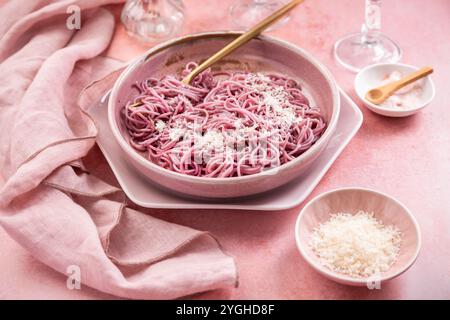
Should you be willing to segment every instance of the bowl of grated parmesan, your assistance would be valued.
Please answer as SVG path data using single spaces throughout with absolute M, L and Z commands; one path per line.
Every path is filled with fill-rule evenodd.
M 366 286 L 372 289 L 377 288 L 384 282 L 398 276 L 407 270 L 416 261 L 421 245 L 421 238 L 419 225 L 414 217 L 407 207 L 392 197 L 374 190 L 362 188 L 341 188 L 324 193 L 316 197 L 306 204 L 298 216 L 295 228 L 295 235 L 298 249 L 303 258 L 318 272 L 328 278 L 342 284 L 357 286 Z

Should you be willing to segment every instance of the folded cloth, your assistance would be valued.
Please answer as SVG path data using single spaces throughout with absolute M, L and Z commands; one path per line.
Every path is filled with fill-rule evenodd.
M 7 2 L 0 7 L 1 24 L 0 29 L 0 225 L 36 258 L 59 272 L 73 276 L 75 270 L 81 283 L 105 292 L 122 297 L 152 299 L 170 299 L 237 284 L 236 267 L 233 258 L 224 253 L 219 244 L 210 234 L 157 219 L 128 206 L 124 195 L 114 182 L 101 180 L 89 170 L 92 165 L 100 166 L 104 159 L 97 156 L 96 161 L 89 160 L 97 131 L 95 124 L 84 110 L 99 98 L 116 74 L 111 75 L 89 87 L 78 100 L 81 89 L 94 79 L 103 77 L 123 64 L 117 61 L 100 56 L 110 43 L 114 28 L 114 16 L 103 5 L 121 2 L 121 0 L 29 0 Z M 82 11 L 82 25 L 80 30 L 70 30 L 66 24 L 68 6 L 76 5 Z

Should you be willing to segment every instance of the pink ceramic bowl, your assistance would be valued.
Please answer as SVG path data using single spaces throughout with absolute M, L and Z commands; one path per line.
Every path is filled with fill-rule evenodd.
M 297 246 L 304 259 L 317 271 L 328 278 L 342 284 L 357 286 L 376 285 L 398 276 L 404 272 L 415 262 L 421 247 L 421 238 L 419 226 L 416 220 L 409 210 L 402 203 L 387 195 L 373 190 L 361 188 L 343 188 L 330 191 L 317 196 L 306 204 L 298 216 L 295 228 L 295 234 Z M 382 221 L 384 225 L 395 225 L 402 234 L 402 242 L 398 259 L 387 272 L 383 273 L 380 278 L 355 278 L 335 272 L 322 265 L 318 258 L 309 246 L 310 238 L 315 228 L 329 219 L 330 214 L 343 212 L 350 213 L 356 213 L 361 210 L 374 213 L 377 219 Z
M 136 96 L 137 92 L 131 87 L 134 82 L 144 80 L 150 76 L 157 77 L 168 74 L 179 74 L 186 63 L 190 61 L 200 62 L 223 47 L 239 34 L 235 32 L 214 32 L 187 36 L 172 40 L 155 47 L 129 65 L 117 80 L 111 92 L 108 104 L 108 120 L 114 136 L 123 151 L 123 155 L 144 177 L 169 190 L 186 195 L 204 198 L 229 198 L 245 196 L 263 192 L 287 183 L 301 174 L 319 155 L 324 150 L 334 133 L 339 114 L 340 104 L 338 88 L 330 72 L 321 64 L 303 50 L 289 43 L 268 37 L 261 37 L 254 39 L 219 63 L 213 66 L 213 70 L 244 70 L 262 72 L 275 72 L 285 74 L 299 81 L 309 94 L 311 99 L 320 107 L 328 123 L 328 127 L 320 139 L 305 153 L 291 162 L 259 174 L 229 178 L 216 178 L 194 177 L 170 171 L 155 164 L 146 159 L 128 144 L 126 131 L 120 118 L 120 110 L 126 102 Z

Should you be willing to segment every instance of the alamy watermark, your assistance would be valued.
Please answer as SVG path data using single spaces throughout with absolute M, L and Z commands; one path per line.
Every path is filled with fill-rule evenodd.
M 70 30 L 80 30 L 81 28 L 81 10 L 80 6 L 72 5 L 67 8 L 66 13 L 70 15 L 69 16 L 66 20 L 66 27 Z
M 69 265 L 66 270 L 66 272 L 68 276 L 66 283 L 67 288 L 70 290 L 80 290 L 81 288 L 81 270 L 79 266 L 77 265 Z
M 375 274 L 367 279 L 366 284 L 367 288 L 370 290 L 381 290 L 381 275 L 379 274 Z
M 196 120 L 191 123 L 180 123 L 170 129 L 168 140 L 164 147 L 173 145 L 172 149 L 167 151 L 166 156 L 170 157 L 174 164 L 182 166 L 199 165 L 204 165 L 215 167 L 222 166 L 229 167 L 235 164 L 243 168 L 259 169 L 262 174 L 272 175 L 276 174 L 281 164 L 281 159 L 285 151 L 283 145 L 283 138 L 280 134 L 280 129 L 276 130 L 255 130 L 255 128 L 248 128 L 236 124 L 236 129 L 226 129 L 218 130 L 214 129 L 203 132 L 202 127 L 202 123 Z

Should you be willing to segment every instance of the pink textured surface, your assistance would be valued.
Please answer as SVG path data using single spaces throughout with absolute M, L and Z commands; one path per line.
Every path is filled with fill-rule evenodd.
M 450 29 L 450 2 L 446 0 L 434 0 L 426 4 L 419 0 L 384 1 L 383 30 L 398 42 L 404 51 L 403 62 L 419 66 L 429 64 L 435 68 L 436 97 L 429 107 L 413 117 L 401 119 L 389 119 L 371 113 L 358 102 L 366 118 L 362 128 L 314 191 L 312 196 L 333 188 L 345 186 L 363 186 L 376 189 L 394 196 L 407 205 L 416 217 L 422 229 L 423 243 L 422 251 L 413 267 L 404 274 L 375 291 L 339 285 L 320 276 L 301 258 L 296 249 L 293 230 L 299 208 L 280 212 L 207 211 L 185 210 L 155 210 L 153 214 L 162 219 L 210 231 L 217 236 L 228 251 L 236 257 L 240 274 L 240 284 L 238 288 L 200 294 L 194 298 L 263 298 L 290 299 L 323 298 L 327 299 L 366 298 L 378 299 L 383 298 L 450 298 L 450 114 L 448 110 L 450 74 L 448 35 L 441 31 Z M 272 34 L 304 47 L 330 68 L 340 85 L 357 101 L 352 84 L 354 76 L 335 65 L 331 56 L 331 45 L 340 35 L 358 30 L 363 14 L 363 0 L 342 0 L 336 1 L 318 0 L 308 2 L 296 10 L 290 24 Z M 0 230 L 0 298 L 39 298 L 86 299 L 113 298 L 83 286 L 81 291 L 68 291 L 65 286 L 66 278 L 36 261 Z M 229 22 L 223 15 L 231 1 L 202 1 L 186 0 L 188 19 L 184 33 L 229 29 Z M 114 41 L 108 52 L 109 56 L 126 60 L 146 50 L 147 46 L 138 44 L 127 36 L 119 25 Z

